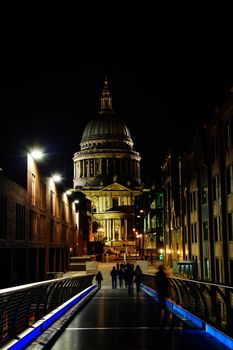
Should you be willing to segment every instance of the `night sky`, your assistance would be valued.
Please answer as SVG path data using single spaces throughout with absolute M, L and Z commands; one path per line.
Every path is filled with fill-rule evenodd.
M 47 166 L 62 172 L 72 187 L 73 153 L 80 150 L 79 145 L 85 125 L 99 112 L 101 92 L 103 88 L 104 76 L 108 76 L 109 86 L 113 101 L 113 108 L 129 127 L 135 148 L 141 154 L 142 181 L 146 182 L 154 178 L 159 179 L 159 169 L 169 148 L 183 152 L 193 139 L 197 125 L 210 121 L 214 115 L 214 111 L 221 106 L 228 96 L 233 85 L 233 44 L 231 22 L 227 20 L 228 9 L 212 11 L 198 11 L 187 9 L 184 17 L 177 8 L 175 13 L 171 10 L 134 5 L 133 8 L 116 5 L 109 7 L 83 8 L 73 7 L 63 2 L 59 5 L 55 3 L 46 5 L 46 8 L 30 7 L 21 4 L 10 6 L 3 11 L 2 31 L 1 98 L 1 133 L 0 166 L 5 170 L 8 165 L 18 161 L 35 145 L 41 146 L 47 154 Z

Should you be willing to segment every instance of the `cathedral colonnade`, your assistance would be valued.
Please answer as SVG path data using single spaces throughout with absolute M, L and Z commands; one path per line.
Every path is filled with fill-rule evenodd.
M 140 165 L 137 159 L 129 158 L 124 155 L 121 157 L 109 157 L 108 155 L 96 158 L 90 157 L 89 159 L 85 154 L 82 160 L 80 156 L 76 157 L 76 154 L 74 157 L 74 178 L 81 178 L 105 175 L 110 176 L 114 176 L 116 173 L 120 176 L 126 176 L 138 179 L 140 176 Z
M 99 228 L 97 231 L 97 235 L 99 235 L 99 240 L 104 239 L 107 241 L 126 241 L 130 237 L 133 230 L 133 228 L 130 228 L 129 222 L 127 217 L 119 217 L 116 215 L 112 216 L 114 217 L 109 217 L 100 219 L 96 218 L 97 222 L 98 222 Z

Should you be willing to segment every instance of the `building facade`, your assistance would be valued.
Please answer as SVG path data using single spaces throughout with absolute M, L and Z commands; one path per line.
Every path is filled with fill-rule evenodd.
M 108 246 L 121 246 L 135 240 L 134 225 L 135 227 L 135 218 L 134 211 L 135 197 L 141 192 L 140 167 L 140 156 L 138 152 L 134 150 L 132 141 L 129 129 L 125 124 L 114 112 L 112 106 L 112 99 L 109 91 L 107 78 L 105 81 L 100 103 L 100 112 L 96 117 L 89 121 L 84 130 L 80 144 L 80 151 L 76 152 L 73 157 L 74 167 L 74 189 L 85 194 L 87 198 L 91 201 L 92 209 L 92 229 L 90 233 L 90 240 L 99 241 Z
M 170 153 L 164 163 L 162 169 L 165 192 L 165 213 L 164 238 L 165 260 L 176 271 L 201 279 L 231 285 L 233 284 L 233 158 L 233 96 L 232 93 L 211 122 L 200 129 L 191 147 L 181 158 Z
M 0 284 L 0 288 L 4 288 L 22 284 L 45 280 L 49 272 L 64 272 L 69 270 L 69 258 L 72 251 L 77 249 L 77 245 L 79 241 L 76 218 L 77 220 L 76 210 L 74 204 L 63 190 L 49 177 L 42 175 L 38 165 L 31 155 L 27 156 L 27 171 L 26 188 L 23 188 L 0 172 L 0 271 L 1 275 Z
M 151 188 L 144 188 L 142 192 L 136 199 L 135 205 L 136 225 L 136 236 L 138 239 L 138 249 L 140 252 L 140 257 L 148 259 L 152 262 L 151 263 L 155 260 L 159 260 L 163 261 L 164 233 L 164 192 L 162 186 L 154 186 Z

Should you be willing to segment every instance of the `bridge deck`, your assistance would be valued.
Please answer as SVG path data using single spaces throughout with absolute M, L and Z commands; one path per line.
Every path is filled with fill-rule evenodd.
M 184 350 L 200 350 L 204 349 L 219 350 L 230 350 L 213 337 L 209 335 L 203 330 L 194 327 L 183 322 L 169 311 L 166 318 L 161 320 L 158 303 L 152 298 L 142 292 L 140 296 L 129 296 L 125 287 L 114 290 L 108 285 L 104 285 L 87 304 L 76 315 L 53 345 L 49 349 L 62 350 L 95 350 L 99 349 L 103 350 L 130 349 L 136 350 L 139 349 L 148 350 L 153 349 L 162 350 Z

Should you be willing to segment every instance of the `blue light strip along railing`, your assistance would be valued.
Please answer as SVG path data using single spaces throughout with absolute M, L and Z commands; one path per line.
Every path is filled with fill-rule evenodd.
M 91 286 L 87 288 L 69 300 L 34 324 L 28 329 L 23 332 L 19 336 L 20 340 L 14 340 L 4 347 L 3 346 L 2 350 L 21 350 L 23 349 L 34 341 L 54 323 L 75 305 L 83 301 L 86 297 L 91 295 L 97 288 L 96 284 Z
M 215 328 L 204 321 L 195 316 L 169 300 L 166 300 L 166 303 L 169 308 L 171 312 L 176 310 L 176 316 L 180 315 L 184 321 L 183 317 L 191 321 L 198 327 L 203 329 L 217 339 L 226 346 L 230 348 L 231 349 L 233 349 L 233 339 L 224 334 Z M 144 285 L 141 286 L 142 290 L 152 297 L 154 298 L 155 297 L 158 301 L 158 295 L 155 291 L 148 287 Z
M 206 332 L 207 332 L 212 335 L 212 336 L 216 338 L 222 343 L 231 349 L 233 349 L 233 339 L 231 338 L 219 331 L 215 328 L 206 323 L 205 328 Z

